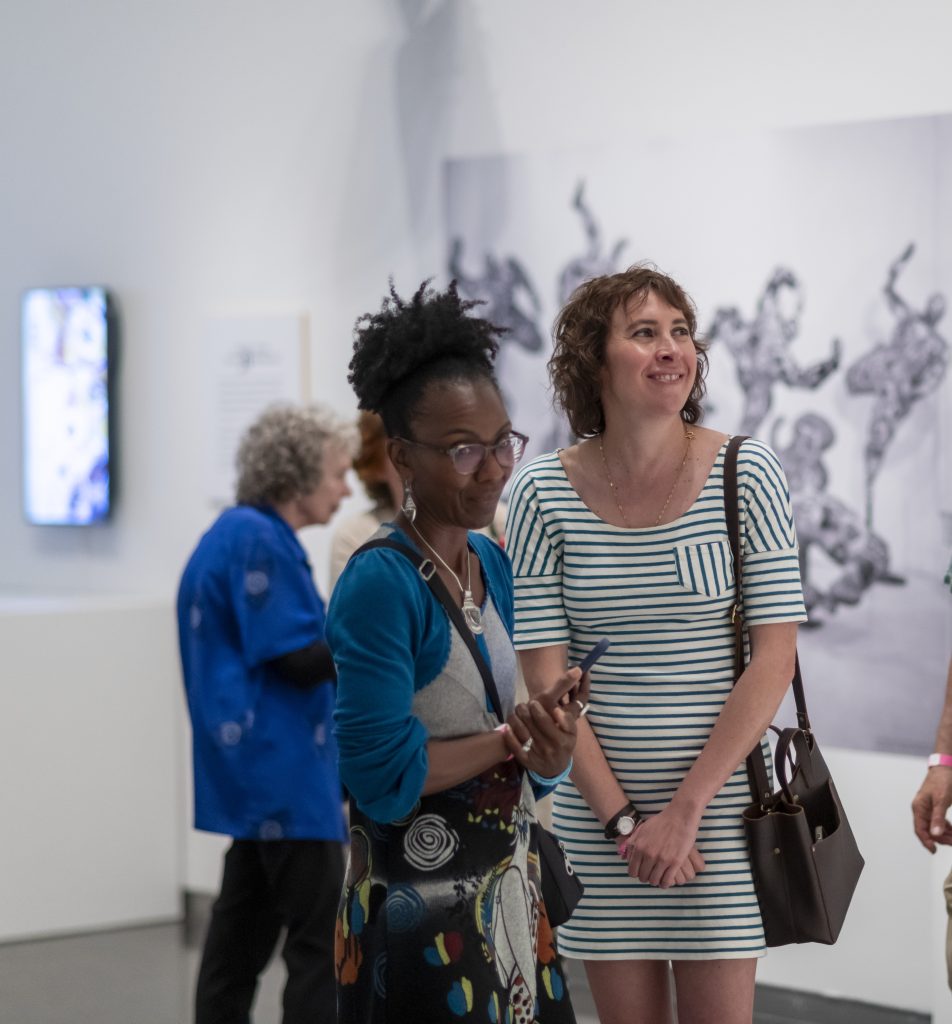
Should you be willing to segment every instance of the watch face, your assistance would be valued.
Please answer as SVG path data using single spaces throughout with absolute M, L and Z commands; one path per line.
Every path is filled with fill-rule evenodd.
M 622 836 L 630 835 L 634 831 L 635 822 L 633 818 L 629 816 L 622 816 L 618 821 L 616 826 L 618 834 Z

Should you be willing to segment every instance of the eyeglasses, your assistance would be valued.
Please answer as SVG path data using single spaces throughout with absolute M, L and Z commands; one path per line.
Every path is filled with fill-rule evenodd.
M 486 445 L 482 443 L 463 443 L 447 448 L 427 443 L 415 441 L 400 437 L 394 438 L 406 444 L 435 451 L 447 456 L 452 460 L 455 470 L 462 475 L 471 475 L 477 472 L 484 464 L 491 452 L 501 468 L 510 469 L 520 460 L 524 453 L 528 437 L 514 430 L 492 445 Z

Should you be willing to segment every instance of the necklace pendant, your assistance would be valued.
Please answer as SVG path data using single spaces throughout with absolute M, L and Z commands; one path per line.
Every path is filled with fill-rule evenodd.
M 481 611 L 474 601 L 471 591 L 465 590 L 462 611 L 464 620 L 471 632 L 478 635 L 483 633 L 483 627 L 481 619 Z

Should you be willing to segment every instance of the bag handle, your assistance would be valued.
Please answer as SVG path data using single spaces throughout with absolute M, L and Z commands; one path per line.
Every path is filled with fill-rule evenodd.
M 821 758 L 812 758 L 811 755 L 815 749 L 815 742 L 811 733 L 799 728 L 786 728 L 780 734 L 776 750 L 776 766 L 778 781 L 788 802 L 795 801 L 789 786 L 794 776 L 802 776 L 808 789 L 812 789 L 820 785 L 829 778 L 829 772 Z M 791 746 L 796 754 L 796 761 L 793 767 L 793 776 L 788 776 L 787 769 L 788 759 L 792 765 Z
M 367 542 L 355 551 L 352 558 L 364 551 L 376 548 L 388 548 L 402 553 L 416 568 L 420 576 L 447 611 L 450 621 L 454 624 L 471 654 L 480 673 L 494 712 L 500 723 L 505 721 L 499 696 L 491 670 L 482 654 L 472 633 L 466 625 L 459 607 L 454 601 L 442 580 L 437 573 L 435 564 L 408 546 L 388 538 L 378 538 Z
M 737 477 L 737 462 L 739 447 L 749 437 L 738 435 L 730 438 L 725 455 L 723 468 L 724 502 L 728 532 L 734 567 L 735 595 L 731 611 L 731 619 L 735 631 L 734 684 L 738 681 L 745 668 L 744 621 L 742 606 L 742 586 L 743 556 L 740 539 Z M 765 757 L 759 741 L 746 759 L 748 779 L 755 802 L 764 806 L 772 797 Z M 806 704 L 798 655 L 795 655 L 795 668 L 792 682 L 799 729 L 790 731 L 810 735 L 811 729 Z M 783 779 L 783 788 L 787 790 L 785 764 L 782 770 L 778 763 L 778 777 Z M 784 759 L 792 740 L 788 739 L 784 747 Z M 781 761 L 778 743 L 777 762 Z

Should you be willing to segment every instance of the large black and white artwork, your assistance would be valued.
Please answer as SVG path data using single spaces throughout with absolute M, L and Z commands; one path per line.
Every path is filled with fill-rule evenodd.
M 446 268 L 467 296 L 485 302 L 481 312 L 509 330 L 498 366 L 514 425 L 531 436 L 529 456 L 571 443 L 569 426 L 551 406 L 546 373 L 554 316 L 571 291 L 587 278 L 647 260 L 678 279 L 697 303 L 700 330 L 711 347 L 705 425 L 731 433 L 751 434 L 770 442 L 785 466 L 796 516 L 809 625 L 801 631 L 800 647 L 812 715 L 827 744 L 914 754 L 931 749 L 952 637 L 952 600 L 942 586 L 952 518 L 952 382 L 948 307 L 952 276 L 952 116 L 687 141 L 634 138 L 626 147 L 533 157 L 501 156 L 449 162 L 446 167 Z

